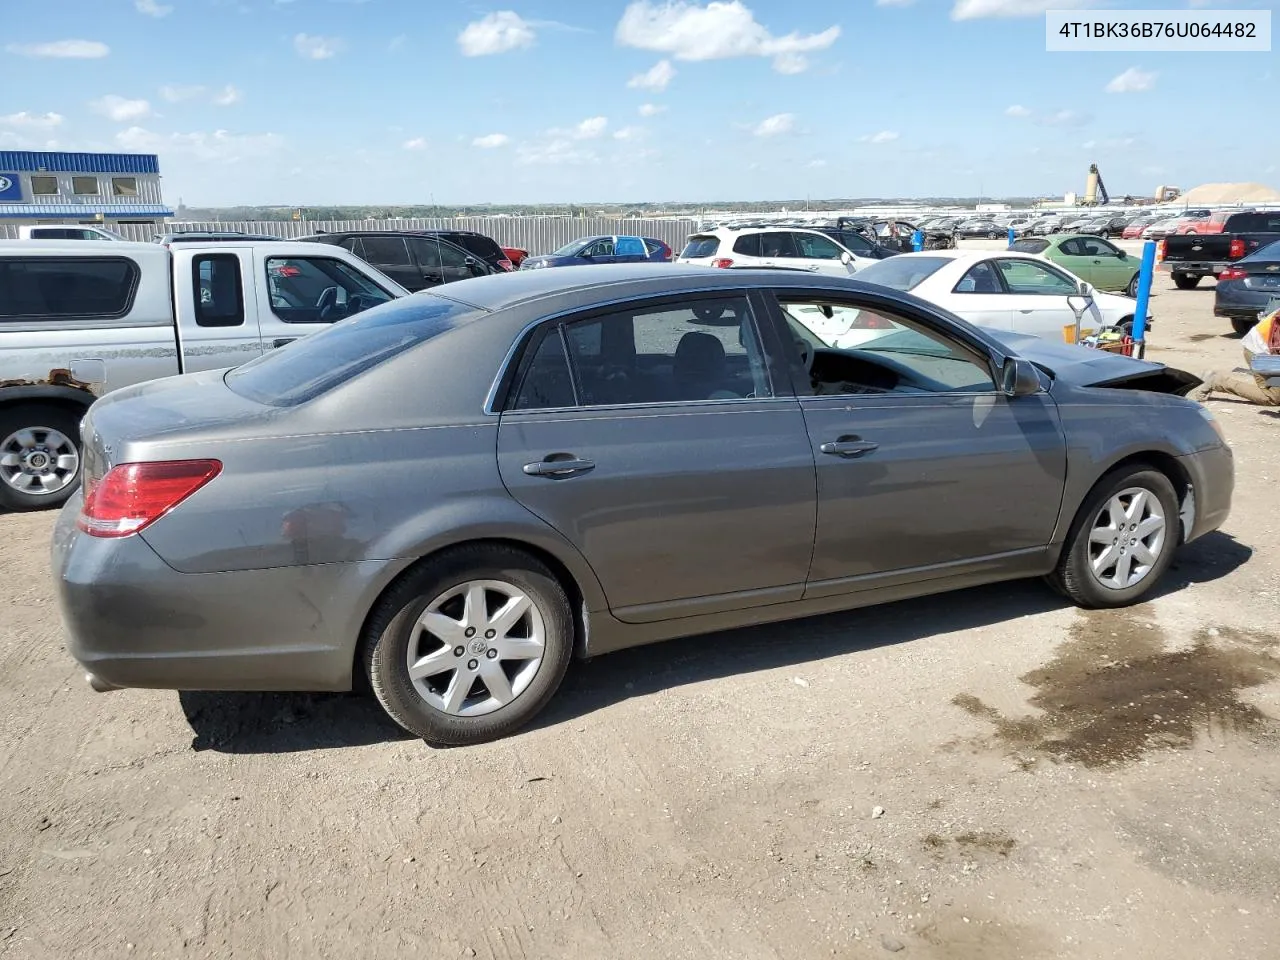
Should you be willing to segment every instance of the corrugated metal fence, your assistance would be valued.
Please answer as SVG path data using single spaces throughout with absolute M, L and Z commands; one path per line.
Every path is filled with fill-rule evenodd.
M 683 248 L 688 235 L 697 230 L 697 221 L 677 219 L 634 219 L 547 217 L 515 217 L 511 218 L 470 218 L 367 220 L 327 222 L 309 221 L 195 222 L 173 222 L 163 227 L 136 225 L 111 225 L 112 229 L 131 240 L 150 241 L 155 234 L 168 231 L 227 230 L 286 238 L 316 233 L 355 230 L 467 230 L 480 232 L 494 238 L 500 245 L 521 248 L 535 255 L 548 253 L 577 238 L 595 235 L 636 235 L 663 240 L 678 254 Z M 0 237 L 17 237 L 17 226 L 0 225 Z

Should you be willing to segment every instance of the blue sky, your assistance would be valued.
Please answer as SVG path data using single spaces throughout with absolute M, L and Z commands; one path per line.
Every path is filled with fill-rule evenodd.
M 1280 129 L 1257 112 L 1279 93 L 1274 53 L 1046 53 L 1044 9 L 1103 5 L 1083 0 L 736 0 L 716 3 L 608 0 L 499 0 L 498 5 L 452 0 L 42 0 L 6 22 L 0 54 L 0 148 L 130 150 L 160 153 L 167 200 L 195 205 L 280 204 L 648 201 L 870 196 L 1057 194 L 1083 188 L 1089 162 L 1097 162 L 1112 193 L 1149 194 L 1158 185 L 1234 180 L 1280 183 Z M 1206 7 L 1214 0 L 1122 1 L 1119 8 Z M 1256 0 L 1233 0 L 1230 9 L 1269 8 Z

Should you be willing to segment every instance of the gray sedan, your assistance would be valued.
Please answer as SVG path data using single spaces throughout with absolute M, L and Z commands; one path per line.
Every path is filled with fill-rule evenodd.
M 1220 527 L 1231 506 L 1233 459 L 1210 412 L 1181 396 L 1199 381 L 1158 364 L 977 328 L 909 294 L 855 281 L 784 271 L 725 271 L 634 265 L 535 271 L 466 280 L 384 305 L 232 370 L 167 379 L 117 391 L 94 405 L 83 425 L 87 479 L 59 520 L 52 556 L 71 649 L 96 689 L 345 690 L 363 673 L 392 719 L 434 744 L 464 744 L 504 735 L 527 723 L 556 691 L 571 659 L 685 635 L 834 611 L 1000 580 L 1043 576 L 1082 607 L 1117 607 L 1138 601 L 1155 586 L 1178 545 Z

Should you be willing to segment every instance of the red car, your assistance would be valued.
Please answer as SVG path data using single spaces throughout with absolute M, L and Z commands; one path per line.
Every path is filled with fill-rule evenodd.
M 502 249 L 511 265 L 511 269 L 518 269 L 521 263 L 528 255 L 528 251 L 520 248 L 508 247 L 503 246 Z

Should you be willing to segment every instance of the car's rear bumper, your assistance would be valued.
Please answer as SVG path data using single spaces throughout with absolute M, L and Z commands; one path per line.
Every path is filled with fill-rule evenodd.
M 1157 271 L 1171 273 L 1180 273 L 1204 276 L 1215 276 L 1227 269 L 1230 263 L 1213 261 L 1166 261 L 1160 262 L 1157 266 Z
M 1215 293 L 1214 316 L 1256 320 L 1262 311 L 1270 304 L 1273 299 L 1280 298 L 1280 289 L 1269 291 L 1255 290 L 1244 287 L 1241 280 L 1219 281 Z
M 1190 455 L 1179 458 L 1189 477 L 1194 495 L 1194 506 L 1188 529 L 1184 531 L 1184 541 L 1188 542 L 1220 528 L 1226 520 L 1230 512 L 1234 486 L 1234 459 L 1231 449 L 1225 445 L 1207 448 Z
M 140 536 L 106 540 L 85 535 L 74 526 L 80 503 L 77 495 L 63 510 L 53 538 L 52 566 L 70 654 L 98 681 L 97 688 L 126 687 L 202 690 L 299 690 L 336 691 L 350 689 L 352 665 L 368 584 L 379 562 L 339 563 L 207 574 L 181 574 L 169 567 Z

